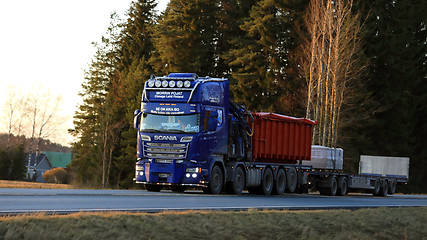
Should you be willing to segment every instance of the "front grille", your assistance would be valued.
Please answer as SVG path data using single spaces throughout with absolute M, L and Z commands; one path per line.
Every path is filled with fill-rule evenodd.
M 169 160 L 178 159 L 182 159 L 186 158 L 187 154 L 187 150 L 188 144 L 184 144 L 164 143 L 148 143 L 144 144 L 144 156 L 148 158 L 162 159 Z M 170 163 L 173 161 L 162 161 L 162 162 L 166 163 Z
M 148 146 L 157 147 L 172 147 L 177 148 L 182 147 L 186 147 L 186 144 L 181 144 L 165 143 L 147 143 Z

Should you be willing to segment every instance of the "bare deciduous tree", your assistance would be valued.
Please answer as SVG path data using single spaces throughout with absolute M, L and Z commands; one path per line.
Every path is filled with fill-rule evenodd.
M 361 41 L 362 27 L 360 15 L 352 13 L 353 0 L 340 0 L 334 1 L 312 0 L 308 7 L 304 18 L 305 32 L 301 34 L 303 40 L 301 46 L 298 60 L 307 83 L 307 99 L 306 118 L 313 118 L 318 121 L 318 125 L 313 132 L 313 143 L 331 147 L 336 146 L 341 109 L 346 100 L 346 93 L 350 91 L 349 87 L 354 85 L 351 82 L 358 78 L 362 70 L 365 66 L 358 57 L 358 52 L 361 48 Z
M 30 156 L 33 152 L 36 146 L 36 159 L 40 154 L 40 143 L 42 139 L 46 139 L 48 138 L 59 129 L 63 122 L 60 115 L 58 114 L 60 106 L 62 102 L 62 97 L 58 95 L 53 95 L 50 90 L 43 92 L 40 86 L 35 91 L 27 94 L 26 102 L 24 112 L 28 122 L 28 125 L 26 125 L 27 133 L 29 133 L 28 137 L 31 139 L 30 144 Z M 30 164 L 30 159 L 28 159 L 28 167 Z

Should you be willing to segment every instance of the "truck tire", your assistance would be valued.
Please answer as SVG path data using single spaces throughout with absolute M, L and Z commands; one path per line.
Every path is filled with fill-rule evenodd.
M 331 176 L 324 180 L 326 186 L 319 189 L 320 194 L 323 195 L 336 196 L 338 187 L 337 180 L 336 176 Z
M 298 180 L 297 172 L 295 168 L 294 167 L 290 167 L 286 172 L 287 180 L 287 191 L 291 193 L 295 192 L 296 188 L 297 188 Z
M 385 179 L 384 179 L 381 181 L 380 196 L 385 197 L 387 196 L 388 192 L 388 181 Z
M 344 176 L 340 176 L 338 179 L 338 186 L 337 195 L 342 196 L 343 196 L 347 195 L 348 191 L 348 185 L 347 178 Z
M 182 193 L 186 190 L 186 187 L 184 186 L 171 186 L 171 189 L 173 192 Z
M 211 172 L 210 181 L 207 188 L 202 190 L 206 193 L 218 194 L 221 193 L 223 186 L 223 181 L 224 183 L 223 177 L 223 173 L 220 167 L 218 166 L 214 166 Z
M 233 193 L 237 195 L 240 195 L 242 192 L 245 186 L 245 175 L 243 170 L 241 167 L 237 167 L 235 170 L 233 178 L 232 187 Z
M 162 186 L 160 185 L 146 184 L 145 187 L 146 190 L 152 192 L 160 192 L 162 190 Z
M 388 194 L 392 195 L 394 194 L 396 190 L 397 182 L 394 178 L 393 180 L 389 181 L 388 190 Z
M 375 181 L 374 189 L 372 189 L 372 192 L 374 196 L 379 196 L 380 192 L 381 184 L 381 182 L 379 178 L 378 177 Z
M 286 189 L 286 175 L 284 170 L 283 169 L 279 169 L 277 173 L 275 182 L 274 186 L 273 193 L 277 195 L 280 195 L 284 193 Z
M 271 195 L 273 188 L 274 184 L 274 180 L 272 170 L 269 168 L 267 168 L 264 173 L 264 175 L 261 184 L 262 189 L 262 193 L 265 195 Z

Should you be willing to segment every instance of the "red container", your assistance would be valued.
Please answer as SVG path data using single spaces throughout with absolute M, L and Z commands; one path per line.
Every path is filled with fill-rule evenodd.
M 273 113 L 253 113 L 254 117 L 252 143 L 252 157 L 254 162 L 281 163 L 296 164 L 298 160 L 311 160 L 311 154 L 312 128 L 318 122 L 302 118 L 298 118 L 290 117 Z

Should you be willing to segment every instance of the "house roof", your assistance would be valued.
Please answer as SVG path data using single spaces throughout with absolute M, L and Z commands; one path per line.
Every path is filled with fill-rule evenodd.
M 53 169 L 54 168 L 58 167 L 65 168 L 71 161 L 72 157 L 72 153 L 56 152 L 43 152 L 43 154 L 45 154 L 50 163 Z
M 37 159 L 36 161 L 36 154 L 34 153 L 30 154 L 28 154 L 26 159 L 25 160 L 25 165 L 28 166 L 28 158 L 30 158 L 30 166 L 33 167 L 37 166 L 46 155 L 44 153 L 40 154 L 38 158 Z

